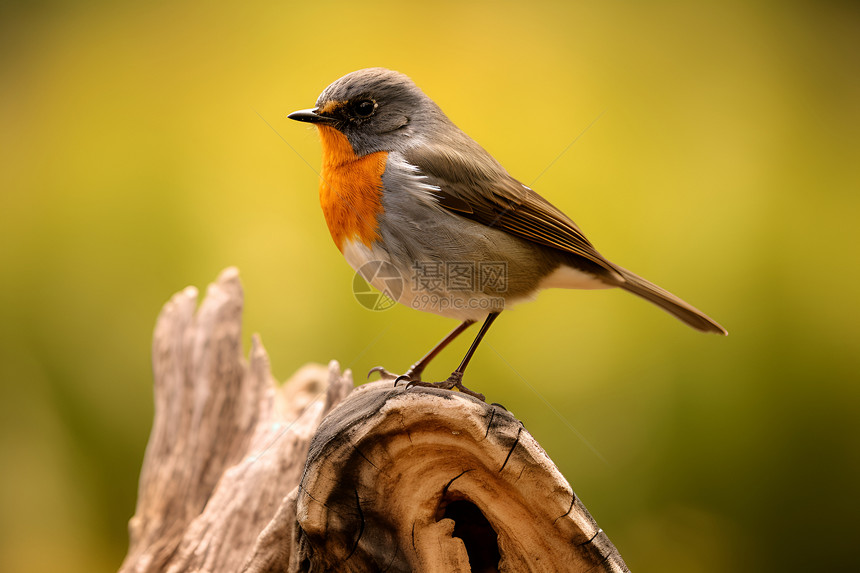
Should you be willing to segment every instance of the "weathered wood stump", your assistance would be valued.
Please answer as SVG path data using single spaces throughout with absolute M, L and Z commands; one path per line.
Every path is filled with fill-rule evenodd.
M 255 335 L 248 363 L 241 356 L 241 315 L 243 300 L 237 272 L 228 268 L 211 287 L 196 314 L 197 292 L 191 287 L 174 296 L 160 314 L 154 334 L 155 419 L 143 466 L 136 512 L 130 523 L 130 547 L 121 572 L 243 571 L 247 573 L 317 571 L 370 572 L 374 571 L 483 572 L 628 571 L 620 556 L 540 446 L 508 411 L 459 393 L 429 388 L 394 387 L 390 381 L 369 383 L 353 391 L 351 374 L 332 362 L 328 368 L 307 365 L 282 387 L 274 383 L 265 351 Z

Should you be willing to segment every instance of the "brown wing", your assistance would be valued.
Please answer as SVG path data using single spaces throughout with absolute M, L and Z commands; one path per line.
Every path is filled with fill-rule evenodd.
M 484 150 L 471 139 L 465 138 L 443 149 L 433 144 L 414 148 L 404 153 L 405 159 L 420 170 L 439 191 L 433 191 L 439 198 L 440 205 L 464 217 L 572 255 L 571 264 L 598 275 L 609 284 L 616 285 L 659 306 L 694 328 L 705 332 L 728 333 L 721 325 L 685 301 L 639 276 L 608 261 L 591 244 L 572 220 L 532 190 L 514 179 Z M 576 257 L 586 258 L 578 264 Z
M 466 149 L 468 154 L 432 145 L 413 148 L 404 154 L 406 160 L 420 170 L 428 179 L 428 183 L 437 187 L 440 205 L 462 216 L 491 227 L 497 228 L 527 240 L 582 257 L 594 263 L 617 281 L 623 282 L 618 269 L 597 251 L 574 222 L 545 199 L 512 177 L 483 149 L 474 144 Z

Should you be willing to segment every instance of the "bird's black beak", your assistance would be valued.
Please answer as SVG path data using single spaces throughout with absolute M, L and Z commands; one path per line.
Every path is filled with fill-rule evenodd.
M 298 121 L 319 124 L 331 124 L 337 121 L 333 118 L 328 116 L 319 115 L 318 108 L 301 110 L 290 113 L 287 117 L 290 119 Z

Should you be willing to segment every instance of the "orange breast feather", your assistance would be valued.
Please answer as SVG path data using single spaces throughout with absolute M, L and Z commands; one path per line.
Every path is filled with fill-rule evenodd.
M 342 252 L 345 240 L 357 239 L 370 248 L 373 241 L 379 239 L 377 216 L 383 212 L 381 201 L 382 191 L 381 178 L 386 166 L 387 152 L 378 152 L 357 158 L 346 136 L 330 126 L 318 125 L 323 147 L 323 158 L 320 187 L 320 201 L 330 233 L 337 246 Z

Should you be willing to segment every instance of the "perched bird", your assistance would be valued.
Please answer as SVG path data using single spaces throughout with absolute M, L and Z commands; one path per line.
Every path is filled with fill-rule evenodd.
M 461 320 L 461 324 L 398 379 L 416 385 L 456 388 L 481 399 L 484 397 L 462 386 L 462 376 L 477 346 L 501 311 L 548 288 L 596 289 L 618 287 L 654 303 L 697 330 L 726 334 L 726 330 L 708 316 L 679 298 L 603 257 L 571 219 L 527 186 L 516 180 L 486 151 L 459 128 L 407 76 L 381 67 L 352 72 L 329 85 L 316 100 L 316 108 L 292 112 L 288 118 L 317 126 L 323 147 L 320 193 L 321 206 L 332 238 L 351 266 L 377 288 L 408 306 Z M 461 332 L 480 319 L 485 322 L 458 368 L 445 381 L 431 384 L 421 381 L 421 374 L 431 360 Z M 399 277 L 400 289 L 391 289 L 392 277 Z M 381 368 L 374 368 L 385 376 L 393 376 Z

